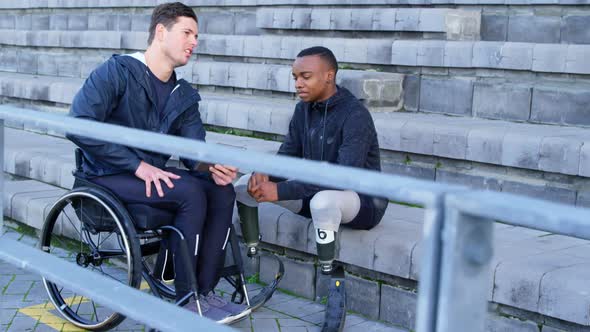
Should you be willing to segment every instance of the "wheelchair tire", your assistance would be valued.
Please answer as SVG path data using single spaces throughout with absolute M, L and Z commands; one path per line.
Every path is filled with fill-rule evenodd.
M 139 288 L 141 281 L 141 252 L 133 223 L 123 205 L 111 195 L 97 188 L 79 187 L 64 194 L 51 208 L 44 222 L 39 247 L 48 253 L 70 261 L 83 268 L 87 268 L 135 288 Z M 112 329 L 123 321 L 126 317 L 105 306 L 98 304 L 91 299 L 82 296 L 64 286 L 52 282 L 44 278 L 43 282 L 51 301 L 59 313 L 75 326 L 86 330 L 99 331 Z

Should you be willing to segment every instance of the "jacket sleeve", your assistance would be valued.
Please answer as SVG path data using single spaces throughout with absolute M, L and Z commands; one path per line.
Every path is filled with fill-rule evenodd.
M 196 139 L 196 140 L 205 141 L 206 132 L 203 125 L 200 115 L 199 108 L 198 109 L 198 102 L 192 109 L 188 110 L 184 113 L 184 117 L 178 133 L 181 137 Z M 182 163 L 190 170 L 194 170 L 199 161 L 197 161 L 184 158 L 181 158 Z
M 120 70 L 119 65 L 111 58 L 92 72 L 85 82 L 81 89 L 74 98 L 69 115 L 77 118 L 95 121 L 104 122 L 116 107 L 125 85 Z M 105 142 L 76 135 L 67 134 L 66 137 L 76 144 L 86 153 L 90 154 L 104 164 L 115 169 L 125 170 L 134 173 L 141 161 L 137 155 L 130 149 L 123 145 Z
M 303 137 L 305 134 L 304 130 L 305 120 L 304 113 L 305 111 L 302 104 L 298 104 L 289 126 L 289 131 L 284 141 L 279 150 L 278 154 L 286 155 L 300 158 L 304 157 L 303 153 L 304 143 Z M 302 199 L 313 195 L 319 191 L 326 189 L 316 185 L 310 184 L 295 180 L 278 179 L 277 184 L 277 192 L 279 200 L 289 200 Z
M 338 150 L 337 165 L 357 167 L 362 168 L 366 161 L 371 142 L 370 137 L 376 134 L 373 121 L 368 111 L 363 110 L 354 112 L 344 121 L 342 131 L 342 143 Z M 320 191 L 331 189 L 324 187 L 297 181 L 291 180 L 289 181 L 281 182 L 277 184 L 277 188 L 279 200 L 283 200 L 300 199 L 305 197 L 309 197 Z

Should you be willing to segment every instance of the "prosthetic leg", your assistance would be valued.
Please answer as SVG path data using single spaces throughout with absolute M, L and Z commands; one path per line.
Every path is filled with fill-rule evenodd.
M 259 207 L 246 205 L 238 201 L 237 204 L 241 230 L 243 239 L 247 247 L 247 256 L 253 258 L 263 254 L 258 248 L 261 238 L 259 229 L 258 208 Z M 273 281 L 266 286 L 256 295 L 249 299 L 250 309 L 253 311 L 260 307 L 270 299 L 274 293 L 284 275 L 284 266 L 281 260 L 274 255 L 266 254 L 265 255 L 275 258 L 278 264 L 278 270 Z
M 324 323 L 322 327 L 322 332 L 331 332 L 342 331 L 346 316 L 346 301 L 345 276 L 343 268 L 340 266 L 335 267 L 333 263 L 335 257 L 336 247 L 336 232 L 316 228 L 316 245 L 320 269 L 321 273 L 330 276 Z

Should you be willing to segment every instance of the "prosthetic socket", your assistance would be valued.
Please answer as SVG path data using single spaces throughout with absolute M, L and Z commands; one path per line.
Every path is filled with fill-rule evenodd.
M 247 247 L 247 253 L 248 257 L 252 257 L 258 254 L 258 247 L 260 240 L 259 224 L 258 215 L 258 207 L 251 207 L 237 201 L 238 212 L 240 221 L 240 225 L 244 241 Z

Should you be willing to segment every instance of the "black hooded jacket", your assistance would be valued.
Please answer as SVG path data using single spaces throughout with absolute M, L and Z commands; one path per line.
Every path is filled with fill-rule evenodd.
M 297 104 L 284 142 L 280 148 L 278 154 L 332 163 L 341 165 L 380 171 L 380 154 L 376 131 L 372 117 L 364 105 L 346 89 L 338 86 L 336 93 L 326 101 L 311 103 L 302 101 Z M 328 189 L 320 186 L 293 180 L 286 180 L 278 183 L 277 187 L 279 200 L 288 200 L 309 198 L 319 191 Z M 374 205 L 377 210 L 375 216 L 380 220 L 384 213 L 387 205 L 387 199 L 373 198 Z

